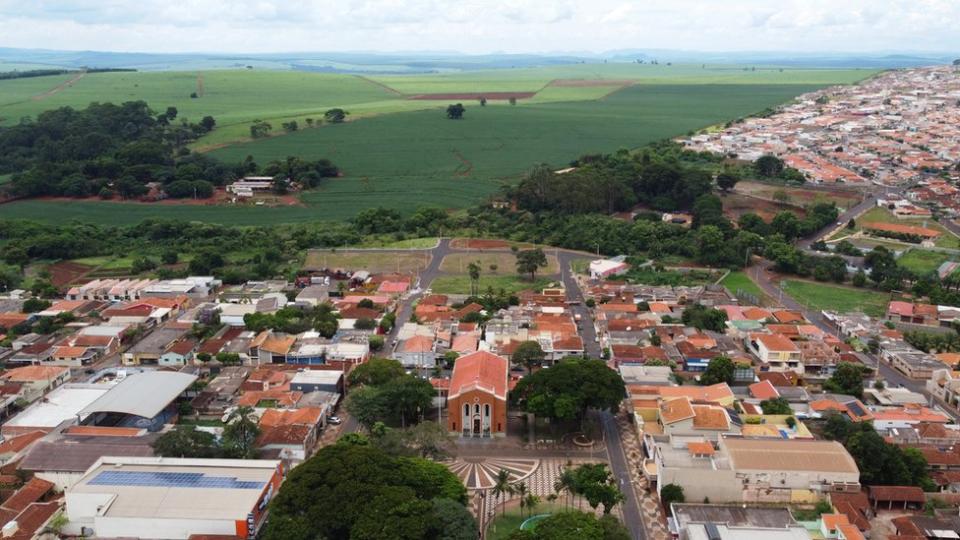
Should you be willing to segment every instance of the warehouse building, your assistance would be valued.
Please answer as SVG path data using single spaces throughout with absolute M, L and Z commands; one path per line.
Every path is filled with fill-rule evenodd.
M 171 458 L 104 457 L 97 461 L 78 482 L 66 491 L 66 512 L 69 522 L 63 531 L 68 534 L 112 538 L 187 539 L 194 535 L 221 535 L 225 537 L 254 538 L 265 520 L 267 505 L 280 486 L 283 475 L 282 462 L 275 460 L 177 459 Z

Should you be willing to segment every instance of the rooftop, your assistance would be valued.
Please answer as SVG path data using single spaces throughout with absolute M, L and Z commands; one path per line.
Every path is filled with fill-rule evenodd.
M 788 471 L 811 471 L 860 474 L 856 464 L 851 456 L 839 442 L 833 441 L 798 439 L 789 440 L 777 439 L 753 439 L 724 437 L 722 441 L 729 455 L 733 469 Z
M 78 414 L 85 416 L 100 412 L 108 412 L 123 413 L 151 419 L 156 416 L 198 379 L 196 375 L 174 372 L 150 371 L 131 374 L 95 401 L 81 410 Z
M 100 511 L 103 516 L 138 519 L 157 518 L 246 520 L 248 515 L 255 507 L 280 466 L 280 461 L 265 460 L 187 459 L 163 458 L 121 458 L 105 457 L 94 464 L 81 480 L 67 491 L 68 497 L 80 495 L 101 495 L 108 504 Z

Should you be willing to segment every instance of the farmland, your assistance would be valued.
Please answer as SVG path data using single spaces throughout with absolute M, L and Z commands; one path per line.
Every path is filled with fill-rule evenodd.
M 541 161 L 561 168 L 581 154 L 639 147 L 651 142 L 754 113 L 826 84 L 852 82 L 874 73 L 866 70 L 761 69 L 753 72 L 734 67 L 655 66 L 626 64 L 597 64 L 426 75 L 381 75 L 365 77 L 287 71 L 231 70 L 195 72 L 97 73 L 0 81 L 0 122 L 8 125 L 21 117 L 64 105 L 81 107 L 90 102 L 144 99 L 156 109 L 176 105 L 180 117 L 195 120 L 208 113 L 216 118 L 218 128 L 195 143 L 193 147 L 230 162 L 252 155 L 260 163 L 293 155 L 330 159 L 344 170 L 344 176 L 326 181 L 320 188 L 301 195 L 302 205 L 276 208 L 193 205 L 186 207 L 91 201 L 20 201 L 0 206 L 1 217 L 131 224 L 152 216 L 232 224 L 256 224 L 348 219 L 364 208 L 382 206 L 408 213 L 423 205 L 457 209 L 476 204 Z M 485 108 L 467 100 L 467 115 L 463 121 L 447 121 L 441 109 L 448 101 L 409 99 L 413 95 L 449 92 L 499 92 L 537 92 L 513 107 L 504 101 L 491 101 Z M 330 107 L 343 107 L 351 112 L 348 122 L 250 141 L 248 126 L 255 118 L 271 121 L 277 134 L 281 120 L 318 118 Z

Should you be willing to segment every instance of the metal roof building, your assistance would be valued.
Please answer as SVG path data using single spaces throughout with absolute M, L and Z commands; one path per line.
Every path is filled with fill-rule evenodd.
M 194 535 L 219 535 L 253 539 L 263 522 L 268 502 L 279 489 L 283 473 L 282 462 L 274 460 L 254 460 L 105 457 L 97 461 L 76 484 L 66 491 L 66 511 L 69 521 L 63 532 L 100 537 L 120 537 L 186 539 Z
M 198 376 L 186 373 L 155 371 L 131 374 L 106 393 L 78 413 L 82 417 L 97 413 L 120 413 L 152 419 L 194 383 Z

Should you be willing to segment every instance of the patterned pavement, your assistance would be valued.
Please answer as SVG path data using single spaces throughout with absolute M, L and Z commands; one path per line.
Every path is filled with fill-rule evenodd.
M 539 460 L 534 459 L 482 458 L 468 457 L 458 459 L 447 465 L 451 470 L 464 484 L 468 490 L 489 489 L 495 485 L 497 476 L 500 470 L 506 470 L 509 474 L 511 484 L 524 480 L 536 471 L 540 464 Z
M 635 428 L 631 423 L 628 417 L 617 415 L 617 426 L 620 431 L 623 447 L 630 469 L 632 479 L 640 505 L 648 540 L 669 540 L 671 537 L 665 525 L 666 521 L 662 512 L 658 497 L 648 490 L 649 485 L 642 473 L 643 459 L 643 453 L 638 435 Z

